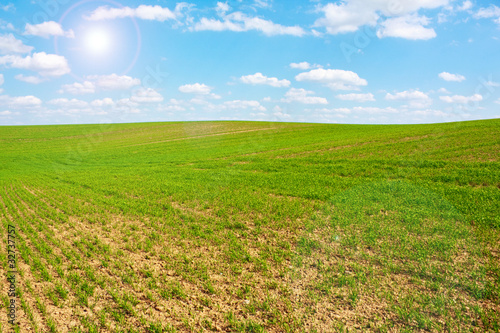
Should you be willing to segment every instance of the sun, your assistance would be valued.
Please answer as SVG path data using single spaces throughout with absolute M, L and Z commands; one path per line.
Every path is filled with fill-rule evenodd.
M 99 28 L 95 28 L 86 32 L 84 40 L 85 47 L 88 52 L 94 55 L 103 55 L 107 53 L 111 48 L 111 38 L 109 33 L 107 30 Z

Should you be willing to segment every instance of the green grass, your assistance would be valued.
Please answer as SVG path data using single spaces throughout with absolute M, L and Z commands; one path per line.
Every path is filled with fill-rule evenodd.
M 422 125 L 341 125 L 247 122 L 202 122 L 0 127 L 0 236 L 7 245 L 7 224 L 17 225 L 19 316 L 20 330 L 88 332 L 150 332 L 221 331 L 252 332 L 418 331 L 455 332 L 500 330 L 500 162 L 500 119 L 468 122 Z M 0 249 L 2 276 L 6 276 L 6 245 Z M 0 316 L 5 319 L 7 299 L 3 298 Z

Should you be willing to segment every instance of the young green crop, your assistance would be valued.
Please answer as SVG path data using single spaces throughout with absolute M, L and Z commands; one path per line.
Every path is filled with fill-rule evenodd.
M 363 331 L 498 331 L 500 324 L 498 309 L 500 293 L 499 141 L 500 120 L 417 125 L 342 125 L 248 122 L 191 122 L 55 126 L 0 126 L 0 238 L 7 244 L 7 224 L 15 224 L 18 232 L 19 283 L 22 305 L 18 311 L 20 330 L 90 332 L 145 332 L 224 331 L 256 332 Z M 5 304 L 0 311 L 2 318 L 8 316 Z M 5 247 L 1 248 L 0 259 L 6 261 Z M 5 277 L 5 262 L 0 266 Z

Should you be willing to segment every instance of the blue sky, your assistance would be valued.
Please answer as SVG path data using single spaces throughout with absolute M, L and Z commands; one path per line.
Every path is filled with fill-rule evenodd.
M 488 1 L 438 0 L 379 0 L 311 1 L 246 0 L 176 2 L 172 1 L 58 0 L 43 0 L 27 2 L 0 2 L 0 125 L 205 120 L 256 120 L 343 123 L 426 123 L 495 118 L 500 117 L 500 8 Z

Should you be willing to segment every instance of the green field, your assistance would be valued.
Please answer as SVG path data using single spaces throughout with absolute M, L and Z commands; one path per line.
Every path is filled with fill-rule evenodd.
M 0 126 L 0 220 L 2 285 L 0 319 L 1 331 L 72 332 L 195 332 L 222 331 L 245 332 L 399 332 L 410 331 L 477 332 L 500 331 L 500 119 L 454 123 L 421 125 L 349 125 L 249 122 L 194 122 L 42 126 Z M 10 224 L 17 229 L 18 310 L 15 328 L 7 323 L 8 283 L 7 232 Z

